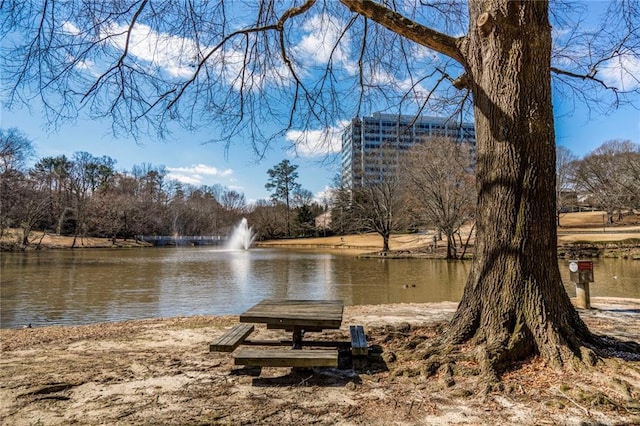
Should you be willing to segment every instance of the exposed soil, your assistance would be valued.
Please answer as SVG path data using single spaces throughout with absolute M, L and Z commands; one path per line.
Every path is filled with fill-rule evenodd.
M 323 425 L 508 424 L 529 425 L 552 424 L 640 424 L 640 361 L 602 360 L 589 372 L 557 371 L 549 368 L 538 358 L 530 359 L 503 375 L 504 390 L 483 395 L 481 381 L 473 364 L 455 366 L 452 377 L 442 371 L 419 373 L 420 360 L 414 359 L 416 345 L 439 334 L 457 305 L 449 302 L 434 304 L 405 304 L 346 307 L 342 330 L 313 337 L 347 340 L 349 324 L 364 324 L 372 349 L 367 361 L 357 361 L 354 369 L 348 356 L 344 358 L 340 369 L 292 370 L 288 368 L 249 369 L 236 367 L 230 354 L 208 352 L 208 344 L 236 321 L 238 317 L 198 317 L 145 320 L 71 327 L 49 327 L 34 329 L 0 330 L 2 349 L 0 361 L 0 412 L 2 425 L 96 424 L 319 424 Z M 640 341 L 640 300 L 592 298 L 593 310 L 579 312 L 592 330 L 626 340 Z M 281 332 L 257 327 L 257 339 L 281 336 Z
M 628 214 L 614 224 L 602 226 L 602 211 L 563 214 L 561 218 L 562 227 L 558 228 L 558 243 L 560 257 L 602 257 L 625 258 L 640 260 L 640 214 Z M 437 248 L 433 248 L 433 231 L 423 233 L 407 234 L 395 234 L 390 237 L 390 253 L 381 253 L 382 237 L 375 233 L 315 238 L 275 240 L 255 243 L 261 247 L 304 248 L 339 250 L 344 253 L 352 253 L 364 257 L 377 257 L 382 255 L 388 258 L 446 258 L 446 240 L 436 240 Z M 457 239 L 458 255 L 462 255 L 468 234 L 471 230 L 471 226 L 463 226 L 460 231 L 460 235 Z M 472 234 L 465 257 L 471 256 L 473 252 L 474 235 Z
M 65 249 L 76 248 L 80 249 L 85 248 L 121 248 L 144 247 L 150 247 L 150 244 L 132 239 L 124 239 L 120 238 L 116 239 L 91 237 L 76 237 L 74 246 L 74 236 L 66 236 L 49 233 L 44 233 L 41 231 L 31 231 L 29 238 L 28 250 Z M 22 239 L 22 229 L 13 229 L 4 230 L 2 238 L 0 238 L 0 250 L 16 250 L 20 248 Z

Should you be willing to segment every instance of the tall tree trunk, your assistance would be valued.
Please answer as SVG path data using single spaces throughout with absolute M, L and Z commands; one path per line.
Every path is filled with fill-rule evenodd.
M 476 225 L 475 222 L 472 225 L 468 235 L 463 245 L 463 251 L 460 257 L 460 259 L 464 259 L 473 233 Z
M 27 225 L 23 225 L 23 227 L 22 232 L 23 232 L 21 245 L 23 249 L 29 246 L 29 237 L 31 230 L 31 226 Z
M 455 241 L 455 236 L 452 230 L 447 229 L 445 233 L 446 233 L 447 243 L 447 250 L 446 259 L 450 260 L 455 259 L 457 259 L 457 253 Z
M 551 29 L 548 19 L 548 1 L 523 1 L 490 0 L 470 2 L 470 29 L 467 48 L 467 72 L 473 94 L 477 145 L 477 185 L 478 195 L 476 252 L 463 297 L 449 329 L 448 340 L 458 343 L 471 339 L 484 347 L 484 371 L 497 372 L 507 363 L 538 353 L 556 366 L 575 360 L 585 342 L 589 342 L 592 336 L 573 307 L 562 283 L 557 262 L 557 236 L 555 218 L 555 152 L 550 73 Z
M 389 244 L 390 237 L 390 233 L 383 232 L 381 234 L 383 238 L 383 250 L 381 250 L 385 253 L 388 253 L 390 250 L 390 242 Z

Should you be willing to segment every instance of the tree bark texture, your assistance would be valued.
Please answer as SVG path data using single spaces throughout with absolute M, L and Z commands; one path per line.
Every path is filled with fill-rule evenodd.
M 379 3 L 368 0 L 340 0 L 350 9 L 413 41 L 459 61 L 466 72 L 453 82 L 456 88 L 469 88 L 473 95 L 476 136 L 476 185 L 478 193 L 476 216 L 477 234 L 474 261 L 460 304 L 441 343 L 447 346 L 470 341 L 477 349 L 484 373 L 497 374 L 514 361 L 540 354 L 548 363 L 559 367 L 568 364 L 593 363 L 596 354 L 636 357 L 640 345 L 593 335 L 580 318 L 563 287 L 557 261 L 557 233 L 555 225 L 555 142 L 551 87 L 551 31 L 548 0 L 529 1 L 505 0 L 469 0 L 469 30 L 466 36 L 455 38 L 435 31 L 403 17 Z
M 559 366 L 580 356 L 582 346 L 591 340 L 591 335 L 573 307 L 562 283 L 557 262 L 557 240 L 555 220 L 555 151 L 550 69 L 551 37 L 547 1 L 524 1 L 489 0 L 470 2 L 470 30 L 463 48 L 466 61 L 465 66 L 474 101 L 477 165 L 476 171 L 478 198 L 476 251 L 473 264 L 460 305 L 452 321 L 448 336 L 452 344 L 470 340 L 485 347 L 486 366 L 495 371 L 508 363 L 538 353 L 549 362 Z

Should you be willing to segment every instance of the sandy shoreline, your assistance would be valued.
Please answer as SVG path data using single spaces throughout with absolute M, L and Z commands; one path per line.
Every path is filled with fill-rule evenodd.
M 600 212 L 568 213 L 562 220 L 566 225 L 558 229 L 558 247 L 560 253 L 576 246 L 589 245 L 598 249 L 601 257 L 624 257 L 640 260 L 640 215 L 627 219 L 630 224 L 604 227 L 596 225 L 602 216 Z M 353 255 L 378 254 L 382 249 L 382 237 L 375 233 L 365 233 L 339 236 L 281 239 L 254 242 L 253 247 L 327 250 Z M 437 250 L 433 250 L 433 230 L 419 233 L 395 234 L 390 236 L 390 251 L 387 257 L 416 257 L 443 258 L 446 254 L 446 240 L 437 240 Z M 132 239 L 84 238 L 77 238 L 76 247 L 80 249 L 93 248 L 126 249 L 152 246 L 150 244 Z M 70 249 L 75 238 L 35 231 L 30 236 L 31 243 L 26 250 Z M 0 242 L 0 249 L 17 249 L 16 242 L 21 233 L 18 229 L 7 230 Z M 469 225 L 461 228 L 460 240 L 464 243 L 457 242 L 459 256 L 464 250 L 463 246 L 471 229 Z M 469 240 L 470 246 L 465 253 L 468 256 L 473 254 L 473 234 Z
M 475 377 L 455 377 L 455 384 L 442 382 L 437 373 L 432 377 L 411 373 L 419 363 L 411 357 L 414 342 L 435 336 L 455 311 L 456 303 L 444 302 L 433 304 L 402 304 L 346 307 L 342 330 L 321 335 L 326 338 L 346 337 L 349 324 L 364 324 L 371 345 L 382 351 L 377 361 L 362 369 L 321 369 L 310 372 L 293 372 L 287 368 L 264 368 L 260 373 L 236 368 L 229 353 L 208 353 L 208 343 L 237 321 L 237 317 L 200 317 L 153 319 L 79 326 L 10 330 L 0 330 L 2 349 L 0 360 L 0 414 L 3 425 L 60 424 L 327 424 L 361 425 L 414 424 L 631 424 L 640 422 L 640 362 L 601 363 L 591 375 L 552 371 L 535 358 L 504 375 L 505 391 L 482 396 Z M 640 299 L 592 298 L 593 309 L 580 314 L 593 330 L 627 340 L 640 340 Z M 258 338 L 275 336 L 279 332 L 258 327 Z

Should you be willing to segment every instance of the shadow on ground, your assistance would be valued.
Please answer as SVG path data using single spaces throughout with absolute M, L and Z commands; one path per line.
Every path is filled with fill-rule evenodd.
M 253 376 L 252 386 L 259 387 L 302 386 L 341 387 L 347 386 L 351 383 L 361 384 L 360 374 L 365 373 L 369 375 L 389 371 L 388 367 L 382 356 L 382 347 L 375 345 L 370 347 L 367 356 L 353 357 L 350 350 L 340 350 L 337 368 L 291 368 L 288 374 L 276 376 L 262 377 L 263 367 L 244 367 L 231 370 L 230 375 Z

